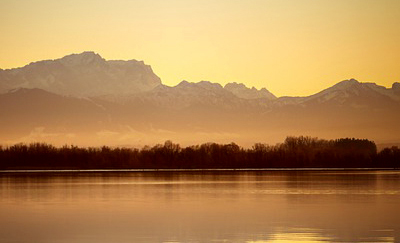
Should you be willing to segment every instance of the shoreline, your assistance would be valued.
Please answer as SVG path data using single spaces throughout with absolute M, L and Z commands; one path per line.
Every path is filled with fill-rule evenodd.
M 250 171 L 399 171 L 400 168 L 239 168 L 235 169 L 64 169 L 28 169 L 6 170 L 0 170 L 0 173 L 58 173 L 79 172 L 77 173 L 86 172 L 86 173 L 93 172 L 228 172 L 239 171 L 243 172 Z

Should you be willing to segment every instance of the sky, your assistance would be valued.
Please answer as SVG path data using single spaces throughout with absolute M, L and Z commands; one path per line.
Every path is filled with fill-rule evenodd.
M 68 54 L 86 51 L 94 51 L 106 59 L 141 60 L 150 65 L 165 85 L 175 85 L 184 80 L 195 82 L 203 80 L 221 83 L 238 82 L 258 88 L 265 87 L 277 96 L 300 96 L 313 94 L 342 80 L 353 78 L 363 82 L 373 82 L 390 88 L 393 82 L 400 81 L 400 0 L 210 0 L 71 0 L 65 1 L 43 0 L 0 0 L 0 68 L 5 69 L 23 66 L 33 61 L 59 58 Z

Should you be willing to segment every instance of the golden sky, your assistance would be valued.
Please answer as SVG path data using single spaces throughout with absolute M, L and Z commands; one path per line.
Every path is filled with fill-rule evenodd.
M 265 87 L 278 96 L 285 95 L 309 95 L 345 79 L 354 78 L 364 82 L 374 82 L 389 87 L 396 81 L 400 81 L 400 0 L 394 0 L 121 0 L 71 0 L 65 1 L 43 0 L 0 0 L 0 69 L 19 67 L 33 61 L 58 58 L 68 54 L 94 50 L 106 59 L 130 59 L 145 60 L 166 85 L 174 85 L 183 80 L 194 81 L 207 80 L 224 84 L 228 82 L 241 82 L 258 88 Z

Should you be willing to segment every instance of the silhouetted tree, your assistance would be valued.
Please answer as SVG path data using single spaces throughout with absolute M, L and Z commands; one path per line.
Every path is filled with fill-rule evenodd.
M 287 137 L 283 143 L 272 146 L 265 144 L 257 143 L 250 149 L 244 149 L 234 143 L 226 144 L 207 143 L 183 148 L 169 140 L 162 144 L 158 144 L 152 147 L 146 146 L 142 149 L 116 148 L 105 146 L 98 148 L 82 148 L 71 145 L 66 145 L 58 148 L 51 145 L 42 143 L 22 144 L 17 144 L 10 146 L 0 146 L 0 169 L 93 169 L 97 168 L 112 169 L 118 169 L 179 168 L 183 169 L 198 168 L 318 168 L 346 168 L 367 167 L 376 168 L 380 167 L 391 168 L 400 168 L 400 149 L 396 147 L 386 148 L 378 153 L 375 143 L 365 139 L 345 138 L 330 140 L 301 136 L 299 137 Z

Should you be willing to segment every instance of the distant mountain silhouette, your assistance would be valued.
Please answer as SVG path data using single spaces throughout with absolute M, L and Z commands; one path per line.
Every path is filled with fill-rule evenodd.
M 21 88 L 39 88 L 62 95 L 85 96 L 92 96 L 108 94 L 128 94 L 150 90 L 161 84 L 160 78 L 154 74 L 150 66 L 146 65 L 141 61 L 132 60 L 126 61 L 113 60 L 108 62 L 99 55 L 92 52 L 84 52 L 80 54 L 74 54 L 66 56 L 60 59 L 35 62 L 24 67 L 6 70 L 0 70 L 0 92 L 4 92 L 10 89 Z
M 240 98 L 251 99 L 265 98 L 271 100 L 276 99 L 276 96 L 264 88 L 257 90 L 256 88 L 252 87 L 251 89 L 247 88 L 244 84 L 233 82 L 234 83 L 229 83 L 224 86 L 225 89 L 228 90 Z
M 335 85 L 313 95 L 305 97 L 280 97 L 277 103 L 290 104 L 294 105 L 299 104 L 308 105 L 325 103 L 328 104 L 359 107 L 366 107 L 378 105 L 386 105 L 400 102 L 400 97 L 397 86 L 398 83 L 394 83 L 392 88 L 388 88 L 372 83 L 361 83 L 354 79 L 345 80 L 336 84 Z
M 73 54 L 60 59 L 33 63 L 19 69 L 0 70 L 0 136 L 0 143 L 11 143 L 28 140 L 32 141 L 36 140 L 58 144 L 69 142 L 84 145 L 108 144 L 113 145 L 137 145 L 152 144 L 170 139 L 185 145 L 213 141 L 221 143 L 234 141 L 246 146 L 256 142 L 278 142 L 289 135 L 307 135 L 327 138 L 350 137 L 368 138 L 377 142 L 391 143 L 400 141 L 399 127 L 400 121 L 400 84 L 395 82 L 390 89 L 373 83 L 362 83 L 354 79 L 346 80 L 313 95 L 302 97 L 276 97 L 266 89 L 247 88 L 244 84 L 230 83 L 223 87 L 219 84 L 206 81 L 194 83 L 184 81 L 173 87 L 163 85 L 158 77 L 154 74 L 149 66 L 137 61 L 107 61 L 91 51 L 79 54 Z

